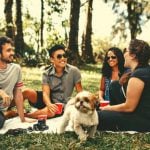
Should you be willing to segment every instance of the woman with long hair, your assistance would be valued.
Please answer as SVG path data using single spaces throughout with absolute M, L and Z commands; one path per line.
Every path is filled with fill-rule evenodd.
M 106 100 L 108 101 L 110 100 L 109 95 L 109 91 L 110 83 L 115 80 L 119 80 L 120 76 L 124 73 L 125 70 L 124 65 L 124 59 L 122 51 L 118 48 L 117 47 L 113 47 L 107 50 L 109 51 L 106 52 L 102 68 L 102 76 L 100 82 L 99 98 L 101 102 L 102 101 Z

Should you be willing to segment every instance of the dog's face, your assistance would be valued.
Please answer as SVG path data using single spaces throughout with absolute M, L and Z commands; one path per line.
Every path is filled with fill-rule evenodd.
M 95 110 L 96 106 L 97 99 L 95 95 L 87 91 L 81 91 L 83 92 L 78 93 L 75 98 L 75 105 L 76 109 L 82 112 L 83 113 L 91 113 Z

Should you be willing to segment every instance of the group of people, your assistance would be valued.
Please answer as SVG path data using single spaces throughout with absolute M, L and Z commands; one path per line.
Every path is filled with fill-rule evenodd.
M 106 53 L 102 68 L 102 76 L 100 81 L 99 98 L 100 101 L 110 101 L 110 105 L 102 107 L 98 111 L 99 121 L 98 130 L 125 131 L 131 130 L 134 131 L 150 131 L 150 67 L 149 63 L 150 55 L 150 46 L 144 41 L 136 39 L 130 41 L 129 46 L 123 51 L 116 47 L 110 48 Z M 0 128 L 2 128 L 6 118 L 13 116 L 12 106 L 16 105 L 18 114 L 22 122 L 31 122 L 40 115 L 46 115 L 50 118 L 55 116 L 57 109 L 58 109 L 56 103 L 60 102 L 66 104 L 73 92 L 74 87 L 78 93 L 83 90 L 81 82 L 81 74 L 78 68 L 67 63 L 66 48 L 62 45 L 56 45 L 49 49 L 48 51 L 51 63 L 49 67 L 44 70 L 42 77 L 42 91 L 37 91 L 33 89 L 26 89 L 22 91 L 23 83 L 21 77 L 21 69 L 19 65 L 12 63 L 14 56 L 13 42 L 10 38 L 3 36 L 5 37 L 0 37 Z M 27 98 L 31 106 L 37 108 L 36 112 L 24 113 L 23 101 Z

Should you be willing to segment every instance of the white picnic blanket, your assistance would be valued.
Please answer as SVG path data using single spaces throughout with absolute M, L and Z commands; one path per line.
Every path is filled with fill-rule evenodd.
M 35 124 L 38 122 L 28 123 L 24 122 L 24 123 L 21 122 L 19 117 L 16 117 L 6 120 L 4 125 L 2 129 L 0 129 L 0 134 L 2 134 L 6 133 L 9 129 L 13 129 L 20 128 L 27 129 L 29 127 L 33 127 L 33 124 Z M 41 131 L 44 133 L 57 133 L 58 127 L 59 129 L 60 122 L 62 117 L 58 117 L 54 118 L 48 119 L 46 121 L 46 125 L 50 128 L 47 130 Z M 71 127 L 68 126 L 66 129 L 67 130 L 72 130 Z M 40 131 L 32 131 L 35 132 L 42 132 Z
M 16 117 L 6 120 L 4 125 L 2 129 L 0 129 L 0 134 L 4 134 L 5 133 L 10 129 L 15 129 L 19 128 L 26 129 L 29 127 L 34 127 L 32 126 L 38 122 L 29 123 L 25 123 L 27 122 L 23 123 L 21 122 L 19 117 Z M 48 119 L 46 120 L 46 124 L 49 128 L 48 130 L 40 131 L 33 131 L 30 133 L 34 133 L 32 132 L 37 133 L 41 132 L 44 133 L 57 133 L 57 131 L 59 127 L 61 120 L 62 117 L 57 117 L 55 118 Z M 66 131 L 73 131 L 73 129 L 72 129 L 70 124 L 69 124 L 66 129 Z M 124 132 L 123 131 L 122 133 L 125 133 L 134 134 L 138 132 L 132 131 L 126 131 Z M 120 132 L 116 132 L 108 131 L 106 132 L 115 133 L 120 133 Z

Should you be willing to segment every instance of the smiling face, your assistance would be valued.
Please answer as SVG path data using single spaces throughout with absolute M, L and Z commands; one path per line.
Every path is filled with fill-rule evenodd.
M 13 61 L 14 57 L 14 51 L 13 46 L 9 43 L 4 43 L 6 44 L 2 45 L 2 53 L 0 55 L 0 61 L 4 63 L 11 63 Z
M 107 54 L 107 63 L 108 63 L 110 67 L 114 67 L 118 65 L 118 60 L 116 55 L 111 51 L 110 50 Z
M 67 58 L 65 53 L 64 50 L 59 49 L 59 50 L 56 51 L 52 54 L 51 61 L 56 68 L 64 68 L 66 66 L 67 62 Z

